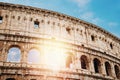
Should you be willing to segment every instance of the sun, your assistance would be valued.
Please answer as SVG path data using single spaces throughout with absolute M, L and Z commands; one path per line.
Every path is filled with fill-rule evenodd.
M 60 48 L 57 48 L 53 47 L 55 48 L 51 47 L 47 47 L 47 48 L 44 54 L 44 62 L 47 66 L 48 67 L 51 69 L 55 70 L 59 70 L 59 69 L 64 67 L 65 65 L 66 54 L 63 52 L 65 51 Z

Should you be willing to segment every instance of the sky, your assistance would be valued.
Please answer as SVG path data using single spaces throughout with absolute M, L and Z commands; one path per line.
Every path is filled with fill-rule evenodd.
M 65 14 L 81 19 L 94 24 L 99 26 L 107 31 L 111 33 L 119 38 L 120 38 L 120 0 L 0 0 L 0 2 L 6 2 L 10 3 L 19 4 L 30 6 L 46 9 L 59 12 Z

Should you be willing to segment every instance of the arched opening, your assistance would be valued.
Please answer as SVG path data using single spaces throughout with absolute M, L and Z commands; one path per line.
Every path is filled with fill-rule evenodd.
M 100 60 L 99 60 L 96 58 L 93 60 L 95 73 L 101 73 L 101 64 Z
M 82 55 L 80 59 L 81 63 L 81 68 L 84 69 L 88 69 L 89 66 L 87 56 L 83 55 Z
M 33 64 L 40 64 L 40 54 L 39 50 L 35 49 L 31 49 L 28 54 L 28 63 Z
M 39 28 L 39 22 L 38 21 L 34 21 L 34 28 Z
M 15 80 L 15 78 L 8 78 L 5 80 Z
M 92 35 L 91 36 L 91 40 L 94 41 L 95 41 L 95 37 Z
M 35 79 L 29 79 L 32 80 L 37 80 Z
M 67 53 L 66 62 L 66 67 L 68 68 L 72 68 L 72 58 L 73 58 L 71 53 Z
M 71 34 L 71 30 L 70 27 L 67 27 L 66 30 L 68 34 Z
M 0 23 L 2 23 L 3 19 L 2 15 L 1 17 L 0 15 Z
M 67 68 L 71 68 L 72 66 L 72 56 L 68 55 L 66 59 L 66 66 Z
M 118 66 L 116 64 L 114 67 L 115 73 L 117 78 L 120 79 L 120 71 Z
M 19 47 L 17 46 L 11 46 L 8 51 L 7 60 L 7 62 L 20 62 L 21 55 L 21 51 Z
M 105 62 L 105 67 L 107 76 L 112 76 L 111 67 L 112 66 L 108 63 L 110 62 Z
M 114 44 L 110 43 L 110 48 L 113 49 L 113 45 Z

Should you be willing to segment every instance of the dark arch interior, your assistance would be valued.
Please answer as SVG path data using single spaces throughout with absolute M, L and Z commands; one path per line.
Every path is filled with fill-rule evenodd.
M 2 16 L 0 16 L 0 20 L 2 20 Z
M 115 68 L 115 73 L 117 78 L 120 79 L 120 73 L 119 68 L 116 64 L 114 68 Z
M 91 36 L 91 40 L 94 41 L 95 39 L 95 38 L 92 34 Z
M 34 28 L 38 28 L 39 26 L 39 22 L 38 21 L 34 21 Z
M 15 78 L 8 78 L 5 80 L 15 80 Z
M 107 76 L 111 76 L 111 67 L 109 63 L 110 62 L 105 62 L 105 67 Z
M 81 59 L 81 68 L 83 69 L 87 69 L 88 67 L 88 61 L 86 56 L 84 55 L 82 55 L 80 61 Z
M 37 80 L 35 79 L 29 79 L 32 80 Z
M 110 44 L 110 48 L 113 49 L 113 46 L 111 42 Z
M 96 57 L 93 62 L 94 64 L 95 73 L 100 73 L 101 67 L 100 62 Z

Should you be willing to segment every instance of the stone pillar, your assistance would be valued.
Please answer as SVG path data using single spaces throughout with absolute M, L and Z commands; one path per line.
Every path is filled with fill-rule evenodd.
M 114 66 L 114 63 L 111 63 L 111 72 L 113 77 L 116 77 Z
M 26 46 L 28 45 L 20 45 L 24 47 L 21 49 L 21 63 L 27 63 L 27 51 L 28 51 Z
M 23 50 L 21 53 L 21 63 L 27 63 L 27 55 L 26 57 L 27 52 Z
M 89 64 L 90 70 L 93 74 L 95 72 L 94 68 L 93 59 L 93 58 L 90 54 L 90 58 L 89 61 L 90 63 L 89 62 L 90 65 Z
M 76 69 L 79 70 L 81 69 L 80 57 L 79 53 L 75 52 L 77 53 L 76 58 Z
M 8 54 L 5 46 L 4 48 L 3 46 L 2 55 L 1 61 L 6 62 L 7 60 L 7 54 Z
M 102 58 L 101 64 L 102 74 L 104 75 L 108 74 L 106 72 L 105 64 Z
M 3 48 L 1 48 L 0 53 L 0 61 L 3 61 Z

